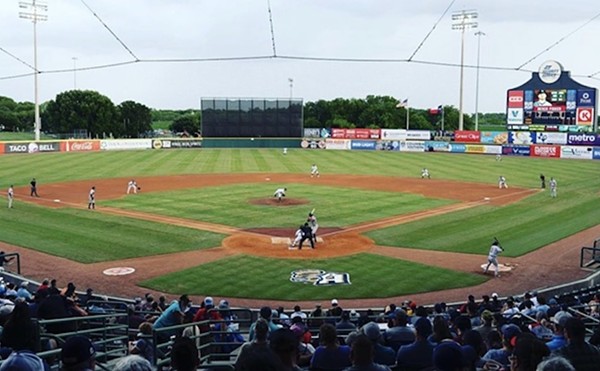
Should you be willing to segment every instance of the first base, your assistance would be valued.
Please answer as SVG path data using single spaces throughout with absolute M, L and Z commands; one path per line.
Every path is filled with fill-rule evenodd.
M 53 201 L 57 203 L 60 202 L 60 199 L 54 199 Z

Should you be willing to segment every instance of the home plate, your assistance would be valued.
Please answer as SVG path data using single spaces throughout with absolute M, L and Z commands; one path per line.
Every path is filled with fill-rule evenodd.
M 54 199 L 53 202 L 58 203 L 60 202 L 60 199 Z
M 512 270 L 513 268 L 513 266 L 502 264 L 498 264 L 498 268 L 499 272 L 508 272 Z M 495 267 L 492 265 L 491 264 L 488 270 L 488 273 L 492 273 L 495 271 Z M 481 265 L 482 270 L 485 270 L 487 263 Z
M 292 241 L 292 239 L 283 237 L 271 237 L 271 240 L 272 244 L 284 244 L 291 245 Z M 317 237 L 317 242 L 319 243 L 323 243 L 324 241 L 321 237 Z
M 268 178 L 265 178 L 266 181 L 270 181 L 271 179 L 267 177 Z
M 490 199 L 490 197 L 484 197 L 485 202 L 486 201 L 489 201 Z

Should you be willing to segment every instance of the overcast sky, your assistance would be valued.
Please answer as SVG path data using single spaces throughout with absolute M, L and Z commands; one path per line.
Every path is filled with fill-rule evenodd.
M 276 58 L 252 60 L 184 62 L 144 62 L 151 60 L 274 56 L 267 0 L 48 0 L 48 20 L 37 25 L 38 71 L 65 70 L 39 75 L 39 102 L 54 99 L 57 94 L 74 88 L 95 90 L 107 96 L 116 104 L 132 99 L 153 108 L 174 109 L 198 108 L 201 97 L 292 97 L 312 101 L 337 98 L 363 98 L 367 95 L 389 95 L 402 99 L 408 98 L 411 107 L 424 108 L 459 104 L 459 68 L 418 63 L 317 61 Z M 440 21 L 414 57 L 414 61 L 460 64 L 461 32 L 452 30 L 452 12 L 477 9 L 479 28 L 465 31 L 465 65 L 477 66 L 477 37 L 473 34 L 480 29 L 487 34 L 481 38 L 479 112 L 504 112 L 506 90 L 529 80 L 530 72 L 485 69 L 491 66 L 515 69 L 550 46 L 548 50 L 522 68 L 535 71 L 547 59 L 557 60 L 583 84 L 598 88 L 600 81 L 585 77 L 600 71 L 600 18 L 594 18 L 600 11 L 598 0 L 497 1 L 452 0 L 270 0 L 277 56 L 331 58 L 405 60 L 411 56 L 441 17 Z M 12 76 L 31 73 L 33 64 L 33 27 L 31 21 L 19 18 L 19 0 L 0 0 L 0 94 L 21 101 L 34 101 L 34 76 L 7 78 Z M 464 89 L 464 111 L 475 112 L 476 68 L 465 68 Z M 137 59 L 143 62 L 109 68 L 72 71 L 89 67 L 133 61 Z M 106 27 L 122 41 L 124 47 Z M 294 85 L 290 93 L 290 77 Z M 93 10 L 106 26 L 88 8 Z

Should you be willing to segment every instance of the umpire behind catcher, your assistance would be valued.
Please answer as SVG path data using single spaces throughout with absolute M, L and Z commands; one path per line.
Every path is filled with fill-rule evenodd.
M 314 241 L 312 235 L 312 230 L 311 226 L 307 223 L 303 223 L 305 224 L 301 227 L 302 234 L 302 238 L 300 241 L 299 246 L 299 250 L 303 249 L 302 248 L 303 242 L 308 239 L 310 242 L 311 248 L 314 249 Z

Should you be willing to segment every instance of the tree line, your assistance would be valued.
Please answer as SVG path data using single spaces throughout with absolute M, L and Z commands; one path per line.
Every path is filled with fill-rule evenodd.
M 162 126 L 176 133 L 186 133 L 192 136 L 200 135 L 201 115 L 200 110 L 166 110 L 152 109 L 139 102 L 128 100 L 116 105 L 107 97 L 95 91 L 85 90 L 71 90 L 58 94 L 54 99 L 40 105 L 42 129 L 45 133 L 61 136 L 71 136 L 77 132 L 85 132 L 87 137 L 98 138 L 111 137 L 120 138 L 152 136 L 153 125 Z M 340 98 L 304 103 L 304 127 L 311 128 L 329 127 L 340 128 L 386 128 L 391 129 L 406 128 L 408 118 L 410 129 L 431 130 L 457 130 L 459 113 L 454 106 L 440 106 L 443 111 L 443 129 L 441 110 L 411 108 L 404 106 L 394 97 L 370 95 L 363 99 L 355 98 L 348 99 Z M 34 104 L 30 102 L 15 102 L 12 98 L 0 96 L 0 129 L 7 131 L 32 131 L 34 119 Z M 505 113 L 481 113 L 478 122 L 482 125 L 505 125 Z M 474 116 L 464 114 L 464 130 L 474 129 Z

